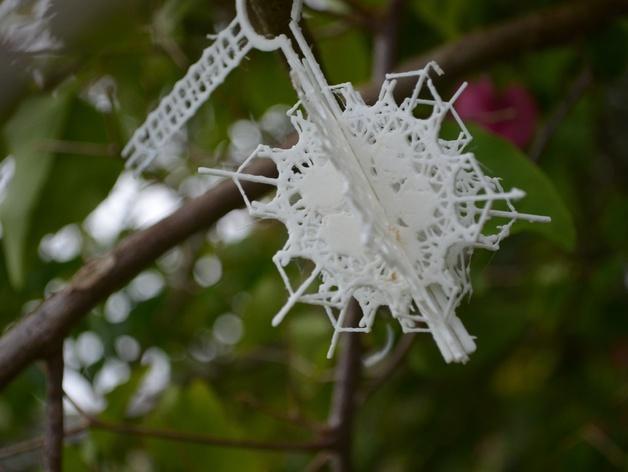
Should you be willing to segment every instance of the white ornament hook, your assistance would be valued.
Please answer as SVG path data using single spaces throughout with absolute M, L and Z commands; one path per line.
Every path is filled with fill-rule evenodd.
M 498 179 L 484 175 L 473 154 L 462 152 L 472 138 L 452 106 L 464 86 L 447 102 L 439 96 L 429 72 L 444 73 L 434 61 L 421 70 L 386 75 L 377 103 L 368 106 L 350 83 L 329 86 L 298 25 L 303 2 L 295 1 L 292 8 L 291 38 L 283 34 L 272 38 L 261 37 L 250 24 L 245 0 L 236 0 L 237 18 L 222 32 L 133 136 L 123 152 L 131 165 L 141 170 L 147 166 L 159 150 L 211 94 L 252 47 L 266 51 L 280 49 L 286 57 L 299 102 L 287 113 L 300 139 L 291 149 L 277 149 L 262 145 L 235 171 L 202 168 L 201 173 L 232 178 L 252 215 L 283 221 L 289 238 L 273 259 L 289 294 L 287 302 L 271 322 L 277 326 L 297 302 L 322 306 L 335 330 L 328 356 L 332 355 L 340 332 L 370 332 L 378 309 L 386 306 L 405 332 L 430 332 L 446 361 L 465 362 L 477 346 L 454 312 L 464 296 L 470 293 L 469 264 L 474 248 L 497 249 L 516 219 L 545 223 L 550 218 L 518 213 L 511 202 L 525 196 L 521 190 L 504 191 Z M 240 182 L 248 180 L 275 186 L 275 197 L 267 203 L 249 201 Z M 289 263 L 296 258 L 312 260 L 314 268 L 304 281 L 294 287 L 285 270 Z M 245 174 L 245 168 L 253 159 L 267 157 L 277 165 L 277 179 Z M 399 78 L 415 78 L 416 84 L 411 95 L 399 105 L 392 94 Z M 352 296 L 359 302 L 363 315 L 356 326 L 345 326 L 346 309 Z M 440 137 L 441 122 L 450 114 L 461 129 L 458 137 L 449 140 Z M 484 225 L 491 218 L 506 218 L 495 234 L 484 234 Z M 425 119 L 414 116 L 417 106 L 427 111 Z M 492 208 L 500 200 L 505 209 Z

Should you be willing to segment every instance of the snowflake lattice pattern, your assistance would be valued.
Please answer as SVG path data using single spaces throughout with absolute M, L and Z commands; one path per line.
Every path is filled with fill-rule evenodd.
M 165 145 L 186 121 L 190 119 L 234 68 L 238 66 L 244 56 L 251 50 L 252 46 L 245 35 L 242 27 L 236 18 L 230 25 L 219 33 L 211 46 L 205 49 L 200 60 L 191 66 L 184 77 L 176 83 L 172 92 L 160 102 L 158 108 L 151 112 L 142 126 L 137 129 L 123 151 L 123 155 L 127 157 L 127 165 L 135 167 L 141 173 L 155 158 L 159 149 Z
M 343 105 L 343 119 L 364 176 L 386 216 L 386 232 L 410 263 L 412 281 L 379 253 L 376 242 L 365 240 L 359 211 L 346 191 L 351 186 L 338 170 L 324 145 L 325 137 L 309 119 L 299 104 L 288 113 L 299 135 L 299 142 L 290 149 L 274 149 L 261 145 L 233 176 L 251 213 L 257 217 L 278 219 L 288 227 L 288 241 L 273 258 L 289 292 L 288 302 L 272 321 L 277 325 L 296 302 L 323 305 L 335 331 L 330 355 L 341 331 L 370 332 L 378 307 L 387 306 L 405 332 L 432 332 L 446 360 L 462 361 L 476 346 L 455 314 L 455 308 L 470 291 L 469 263 L 474 247 L 496 249 L 516 217 L 536 219 L 516 212 L 510 200 L 523 196 L 521 191 L 504 192 L 498 180 L 484 175 L 472 154 L 460 153 L 471 138 L 452 106 L 455 96 L 448 102 L 440 98 L 428 73 L 434 64 L 412 74 L 418 79 L 413 95 L 398 106 L 393 96 L 397 75 L 388 75 L 376 104 L 368 107 L 349 83 L 329 88 Z M 261 181 L 276 186 L 276 196 L 268 203 L 250 202 L 240 184 L 240 179 Z M 256 178 L 242 173 L 250 161 L 258 157 L 272 158 L 278 169 L 278 179 Z M 284 269 L 295 258 L 312 260 L 315 268 L 300 286 L 293 287 Z M 460 124 L 460 134 L 455 140 L 439 138 L 441 122 L 448 113 Z M 351 297 L 355 297 L 364 314 L 356 326 L 345 326 L 345 310 Z M 511 218 L 494 235 L 482 234 L 484 223 L 492 216 Z M 510 211 L 491 210 L 494 200 L 504 200 Z M 414 117 L 417 107 L 428 108 L 429 117 L 421 119 Z M 419 99 L 423 88 L 430 92 L 430 99 Z M 315 293 L 305 293 L 313 284 L 318 284 Z

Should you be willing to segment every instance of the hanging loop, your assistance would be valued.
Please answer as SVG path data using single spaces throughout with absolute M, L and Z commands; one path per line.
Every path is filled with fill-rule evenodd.
M 264 51 L 270 51 L 278 49 L 286 45 L 289 41 L 287 37 L 283 34 L 270 38 L 264 36 L 258 33 L 252 25 L 248 13 L 247 0 L 236 0 L 236 9 L 238 20 L 242 28 L 244 33 L 253 46 L 258 49 Z M 291 22 L 298 23 L 301 17 L 303 0 L 294 0 L 291 9 Z

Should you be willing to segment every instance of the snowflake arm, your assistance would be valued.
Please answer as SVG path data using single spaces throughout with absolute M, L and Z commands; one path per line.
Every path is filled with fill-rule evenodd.
M 138 173 L 143 171 L 154 159 L 159 151 L 172 137 L 196 112 L 201 105 L 209 98 L 211 94 L 225 79 L 232 70 L 238 66 L 244 56 L 253 48 L 245 33 L 237 17 L 215 37 L 215 41 L 203 51 L 201 58 L 189 68 L 185 76 L 174 85 L 173 89 L 148 116 L 144 123 L 135 131 L 131 139 L 122 151 L 123 156 L 127 158 L 127 166 L 135 168 Z

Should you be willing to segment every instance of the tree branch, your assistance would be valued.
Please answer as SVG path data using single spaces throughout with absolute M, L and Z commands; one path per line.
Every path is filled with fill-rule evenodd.
M 374 83 L 381 84 L 385 78 L 385 74 L 391 71 L 397 60 L 397 49 L 399 33 L 398 31 L 405 0 L 391 0 L 386 13 L 386 17 L 382 23 L 375 36 L 374 42 L 373 63 L 373 79 Z
M 22 454 L 29 453 L 45 447 L 46 436 L 39 436 L 30 439 L 9 445 L 0 449 L 0 460 L 2 460 Z M 64 438 L 72 437 L 78 435 L 87 431 L 88 427 L 85 423 L 80 425 L 66 429 L 63 434 Z
M 237 402 L 260 413 L 277 421 L 289 424 L 303 429 L 309 432 L 319 432 L 325 429 L 325 424 L 318 423 L 303 417 L 299 412 L 291 411 L 284 412 L 276 411 L 264 405 L 254 397 L 249 394 L 243 394 L 235 398 Z
M 244 439 L 226 438 L 200 433 L 185 432 L 168 429 L 155 429 L 127 423 L 121 423 L 104 420 L 86 412 L 70 397 L 66 394 L 67 399 L 86 422 L 87 428 L 96 429 L 113 433 L 167 440 L 172 441 L 233 448 L 265 450 L 270 451 L 284 450 L 297 451 L 316 451 L 323 450 L 329 447 L 329 441 L 324 438 L 308 442 L 274 442 Z
M 451 80 L 490 64 L 529 52 L 562 44 L 600 29 L 613 20 L 628 12 L 628 0 L 590 0 L 586 1 L 570 1 L 558 6 L 544 9 L 534 13 L 470 33 L 456 40 L 434 49 L 416 58 L 403 62 L 396 70 L 400 71 L 415 70 L 425 66 L 431 60 L 437 61 L 446 74 L 446 79 Z M 407 94 L 414 85 L 414 81 L 400 79 L 397 86 L 397 93 Z M 377 97 L 380 87 L 376 84 L 370 84 L 363 93 L 369 97 Z
M 47 391 L 46 405 L 47 409 L 47 418 L 45 438 L 46 458 L 46 470 L 50 472 L 61 472 L 62 468 L 62 458 L 64 431 L 63 392 L 62 386 L 64 365 L 63 352 L 61 345 L 55 350 L 46 361 Z
M 201 196 L 190 201 L 171 215 L 153 226 L 130 236 L 101 258 L 87 263 L 76 275 L 68 287 L 49 298 L 30 314 L 15 324 L 0 340 L 0 389 L 33 361 L 43 356 L 63 338 L 71 328 L 95 306 L 124 285 L 162 254 L 196 232 L 208 228 L 226 213 L 243 205 L 239 193 L 231 181 L 226 181 L 211 189 Z M 584 3 L 568 3 L 468 35 L 454 42 L 438 48 L 402 65 L 399 70 L 410 70 L 422 67 L 430 60 L 437 60 L 451 80 L 476 68 L 511 55 L 555 45 L 600 28 L 628 10 L 628 0 L 597 0 Z M 276 172 L 271 161 L 259 160 L 248 172 L 272 177 Z M 367 101 L 373 101 L 378 95 L 379 87 L 372 84 L 360 90 Z M 245 184 L 251 198 L 259 197 L 267 190 L 262 184 Z M 407 92 L 411 86 L 410 82 L 399 81 L 400 92 Z
M 148 428 L 131 424 L 109 422 L 98 419 L 89 422 L 89 428 L 97 429 L 111 433 L 166 440 L 170 441 L 224 447 L 228 448 L 251 449 L 262 451 L 317 451 L 325 449 L 329 446 L 328 442 L 321 440 L 317 440 L 309 442 L 298 442 L 284 441 L 270 442 L 246 439 L 235 439 L 225 438 L 199 433 L 185 432 L 166 429 L 158 429 Z
M 352 470 L 351 460 L 353 423 L 355 408 L 356 394 L 361 373 L 361 357 L 362 349 L 359 334 L 351 332 L 344 335 L 345 344 L 339 359 L 336 371 L 336 378 L 328 422 L 332 439 L 333 449 L 332 465 L 336 472 L 348 472 Z M 346 326 L 356 326 L 361 316 L 361 310 L 356 300 L 352 298 L 347 309 Z
M 245 439 L 225 438 L 199 433 L 186 432 L 167 429 L 154 429 L 131 424 L 106 421 L 81 413 L 85 419 L 85 423 L 67 430 L 61 435 L 61 439 L 79 434 L 92 429 L 118 434 L 178 442 L 241 449 L 253 449 L 261 451 L 289 451 L 298 452 L 321 451 L 330 448 L 330 440 L 323 438 L 308 442 L 275 442 Z M 21 454 L 34 451 L 44 447 L 47 440 L 47 436 L 41 436 L 8 446 L 0 450 L 0 459 L 4 459 Z M 50 470 L 61 470 L 59 469 L 46 469 Z
M 361 21 L 372 25 L 376 17 L 376 11 L 371 8 L 367 7 L 361 0 L 344 0 L 345 5 L 350 9 L 352 14 L 360 18 Z

